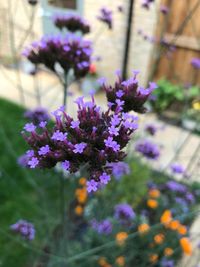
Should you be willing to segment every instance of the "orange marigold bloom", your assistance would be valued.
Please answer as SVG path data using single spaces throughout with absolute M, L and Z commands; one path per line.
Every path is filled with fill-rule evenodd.
M 120 232 L 116 234 L 116 241 L 118 245 L 124 245 L 125 241 L 128 237 L 128 234 L 125 232 Z
M 177 230 L 179 233 L 179 234 L 183 235 L 187 234 L 187 227 L 183 225 L 180 225 Z
M 160 191 L 157 189 L 153 189 L 149 190 L 149 196 L 152 198 L 158 198 L 160 195 Z
M 182 237 L 180 240 L 180 244 L 183 251 L 186 255 L 192 255 L 192 245 L 187 237 Z
M 116 259 L 116 263 L 117 265 L 122 267 L 125 266 L 125 257 L 124 256 L 120 256 Z
M 77 206 L 76 206 L 75 210 L 75 214 L 79 216 L 81 216 L 83 212 L 83 207 L 79 205 Z
M 154 209 L 158 207 L 158 202 L 157 201 L 153 199 L 149 199 L 148 201 L 147 199 L 147 206 L 153 209 Z
M 79 184 L 83 186 L 85 186 L 87 181 L 87 179 L 83 177 L 79 179 Z
M 172 220 L 169 224 L 169 228 L 172 230 L 177 230 L 180 226 L 180 222 L 177 220 Z
M 156 236 L 155 234 L 154 240 L 156 244 L 162 244 L 165 238 L 166 237 L 162 234 L 157 234 Z
M 158 255 L 156 254 L 151 254 L 149 257 L 149 261 L 152 263 L 156 263 L 158 259 Z
M 111 267 L 111 266 L 106 260 L 106 258 L 102 257 L 100 259 L 99 257 L 98 264 L 102 267 Z
M 150 228 L 148 224 L 144 223 L 138 226 L 138 231 L 139 233 L 143 233 L 148 232 Z
M 171 256 L 173 253 L 173 249 L 168 247 L 166 249 L 165 247 L 164 254 L 166 256 Z
M 164 224 L 166 224 L 170 223 L 170 222 L 172 219 L 171 211 L 169 210 L 165 210 L 160 219 L 160 222 Z

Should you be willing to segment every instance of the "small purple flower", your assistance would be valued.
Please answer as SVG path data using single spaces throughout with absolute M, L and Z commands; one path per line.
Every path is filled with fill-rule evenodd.
M 174 261 L 170 259 L 163 258 L 161 262 L 161 267 L 174 267 L 175 265 Z
M 32 223 L 30 223 L 24 220 L 20 220 L 14 224 L 10 226 L 10 229 L 14 232 L 19 234 L 24 238 L 30 241 L 34 239 L 35 235 L 35 229 Z
M 45 128 L 47 124 L 47 122 L 45 121 L 41 121 L 39 124 L 40 129 L 41 128 Z
M 39 164 L 39 160 L 35 157 L 32 157 L 28 162 L 28 164 L 30 168 L 34 168 Z
M 200 58 L 192 58 L 191 63 L 192 66 L 196 69 L 200 69 Z
M 108 176 L 108 174 L 104 172 L 99 178 L 102 185 L 103 184 L 108 184 L 108 182 L 109 182 L 111 178 L 109 174 Z
M 109 134 L 112 136 L 118 136 L 119 134 L 119 129 L 117 128 L 114 127 L 116 126 L 113 126 L 109 127 Z
M 135 148 L 137 152 L 141 153 L 142 155 L 148 159 L 152 160 L 156 160 L 158 159 L 160 155 L 160 151 L 158 146 L 155 144 L 147 140 L 142 140 L 144 141 L 140 141 L 137 143 Z
M 91 227 L 100 234 L 109 235 L 112 231 L 113 227 L 111 222 L 109 221 L 111 220 L 106 219 L 102 221 L 98 222 L 98 221 L 94 219 L 94 220 L 91 221 Z
M 166 187 L 172 191 L 182 193 L 186 193 L 187 191 L 187 187 L 184 185 L 178 182 L 171 180 L 172 181 L 168 181 L 166 184 Z
M 71 128 L 74 129 L 79 127 L 80 123 L 79 121 L 72 121 L 71 124 Z
M 173 173 L 179 174 L 183 174 L 185 171 L 185 169 L 181 164 L 177 163 L 172 163 L 174 164 L 170 164 L 172 165 L 170 166 Z
M 29 156 L 28 158 L 27 154 L 24 154 L 22 155 L 19 157 L 18 156 L 17 163 L 22 167 L 28 167 Z
M 32 110 L 29 110 L 24 113 L 24 117 L 32 121 L 34 124 L 39 125 L 41 121 L 47 121 L 51 118 L 50 117 L 47 110 L 41 107 L 38 107 Z
M 98 183 L 93 179 L 89 181 L 87 181 L 87 192 L 89 193 L 93 191 L 96 192 L 98 188 Z
M 100 11 L 100 15 L 97 17 L 98 19 L 106 24 L 107 24 L 108 28 L 111 29 L 112 29 L 112 11 L 106 8 L 101 8 Z
M 124 95 L 124 92 L 121 90 L 119 90 L 116 94 L 117 97 L 120 98 Z
M 106 147 L 114 149 L 112 150 L 116 152 L 119 151 L 120 147 L 117 143 L 117 142 L 113 140 L 113 137 L 108 137 L 105 141 L 104 139 L 104 144 L 105 142 Z
M 124 162 L 116 162 L 118 163 L 113 163 L 109 164 L 112 166 L 112 173 L 114 177 L 118 180 L 124 175 L 128 174 L 130 173 L 130 169 L 128 164 Z
M 34 132 L 36 130 L 36 126 L 32 123 L 27 123 L 26 125 L 25 123 L 24 130 L 26 130 L 28 132 Z
M 54 132 L 52 137 L 51 138 L 52 140 L 61 141 L 65 141 L 66 139 L 67 133 L 60 132 L 59 130 L 56 130 L 56 132 Z
M 41 147 L 39 151 L 38 152 L 39 155 L 45 155 L 49 153 L 50 152 L 50 148 L 49 145 L 44 145 L 46 146 Z
M 70 166 L 70 162 L 67 160 L 65 160 L 65 161 L 61 163 L 62 168 L 67 171 L 69 171 Z
M 157 127 L 155 125 L 151 124 L 147 124 L 145 127 L 145 131 L 149 133 L 150 135 L 154 136 L 155 135 L 157 131 Z
M 34 151 L 32 150 L 28 150 L 26 153 L 27 157 L 29 157 L 30 158 L 34 156 Z
M 124 203 L 116 205 L 114 209 L 115 211 L 115 215 L 114 215 L 116 219 L 120 221 L 122 223 L 130 222 L 130 220 L 134 219 L 135 215 L 135 214 L 132 208 L 129 204 Z
M 75 149 L 72 151 L 75 153 L 81 153 L 79 154 L 83 153 L 83 152 L 87 145 L 87 144 L 83 142 L 79 144 L 77 144 L 75 145 Z

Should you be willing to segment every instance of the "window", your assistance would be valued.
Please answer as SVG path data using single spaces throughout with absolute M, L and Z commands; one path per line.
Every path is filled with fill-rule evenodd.
M 77 1 L 75 0 L 48 0 L 49 5 L 60 8 L 73 9 L 77 9 Z

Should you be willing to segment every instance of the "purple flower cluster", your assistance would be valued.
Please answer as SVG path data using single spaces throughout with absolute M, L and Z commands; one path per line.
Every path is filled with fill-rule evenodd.
M 34 239 L 35 235 L 35 229 L 32 223 L 30 223 L 24 220 L 20 220 L 14 224 L 10 226 L 10 229 L 16 233 L 20 234 L 24 239 L 25 237 L 25 239 L 30 241 Z
M 50 117 L 47 110 L 46 109 L 41 107 L 38 107 L 32 110 L 29 110 L 24 113 L 24 117 L 27 119 L 28 119 L 35 124 L 38 125 L 42 122 L 45 122 L 49 120 L 50 118 Z
M 112 170 L 112 174 L 117 180 L 121 178 L 123 176 L 130 173 L 130 168 L 128 164 L 124 162 L 116 162 L 118 163 L 113 163 L 111 164 Z
M 57 63 L 62 67 L 65 73 L 68 73 L 69 70 L 73 69 L 75 77 L 78 78 L 84 77 L 88 73 L 90 65 L 92 49 L 91 48 L 91 43 L 88 41 L 86 41 L 79 37 L 72 34 L 68 34 L 64 37 L 60 36 L 47 37 L 43 37 L 40 41 L 32 43 L 30 46 L 23 51 L 23 55 L 30 61 L 37 66 L 37 65 L 42 64 L 46 67 L 52 71 L 56 72 L 55 68 Z
M 184 185 L 175 181 L 171 180 L 170 182 L 169 180 L 166 184 L 167 189 L 168 189 L 175 192 L 182 193 L 186 193 L 187 191 L 187 187 Z
M 155 144 L 147 140 L 142 140 L 144 141 L 140 141 L 137 143 L 135 148 L 137 152 L 141 153 L 142 155 L 148 159 L 152 160 L 156 160 L 158 159 L 160 155 L 160 151 L 158 146 Z
M 112 222 L 111 224 L 110 220 L 106 219 L 99 222 L 95 219 L 94 218 L 91 222 L 91 226 L 94 230 L 100 234 L 109 235 L 112 231 L 112 227 L 113 229 Z
M 172 171 L 172 172 L 178 174 L 183 174 L 185 171 L 185 169 L 181 164 L 177 163 L 173 163 L 173 165 L 172 163 L 170 167 Z
M 151 135 L 154 136 L 155 135 L 157 131 L 157 127 L 153 124 L 147 124 L 145 127 L 145 131 Z
M 125 223 L 130 222 L 133 218 L 134 220 L 135 214 L 132 208 L 129 204 L 123 203 L 121 204 L 116 205 L 114 209 L 115 211 L 115 215 L 114 215 L 117 220 L 119 220 L 120 223 Z
M 97 16 L 98 19 L 106 24 L 107 24 L 108 28 L 111 29 L 112 29 L 113 25 L 111 24 L 113 24 L 112 20 L 113 22 L 112 15 L 112 11 L 104 7 L 105 8 L 101 8 L 100 11 L 100 15 Z
M 105 185 L 110 181 L 113 168 L 113 163 L 117 163 L 122 161 L 126 155 L 124 149 L 130 140 L 132 135 L 138 127 L 138 116 L 125 112 L 121 108 L 121 102 L 116 100 L 116 106 L 113 111 L 109 104 L 107 111 L 103 112 L 96 104 L 93 95 L 92 100 L 87 102 L 84 101 L 84 97 L 79 97 L 75 102 L 78 106 L 77 119 L 74 119 L 67 114 L 62 107 L 52 113 L 56 119 L 53 129 L 47 129 L 46 125 L 43 127 L 37 127 L 32 123 L 27 123 L 24 127 L 25 132 L 22 133 L 25 139 L 32 149 L 32 153 L 29 159 L 28 164 L 30 168 L 53 168 L 57 163 L 61 163 L 64 169 L 72 173 L 76 172 L 84 165 L 89 174 L 89 178 L 87 182 L 87 188 L 88 192 L 97 191 L 98 188 Z M 118 95 L 122 94 L 124 93 L 119 91 L 115 93 Z M 130 107 L 125 110 L 131 110 Z M 128 98 L 125 99 L 128 103 Z
M 193 58 L 191 61 L 191 65 L 196 69 L 200 69 L 200 58 Z
M 102 86 L 105 91 L 107 96 L 107 100 L 108 100 L 112 110 L 117 110 L 117 109 L 122 111 L 127 112 L 134 110 L 135 112 L 144 113 L 146 110 L 144 106 L 143 106 L 146 101 L 147 101 L 149 97 L 152 92 L 157 86 L 155 83 L 151 82 L 150 83 L 148 88 L 146 89 L 142 87 L 139 86 L 138 81 L 136 77 L 138 73 L 137 71 L 134 71 L 134 76 L 129 79 L 130 80 L 123 81 L 119 73 L 117 74 L 118 76 L 118 81 L 115 82 L 115 86 L 114 87 L 110 86 L 106 86 L 105 81 L 102 81 Z
M 142 7 L 147 8 L 145 9 L 149 9 L 151 4 L 155 1 L 153 0 L 142 0 L 141 3 Z
M 70 31 L 70 32 L 74 32 L 79 31 L 83 33 L 81 34 L 86 34 L 90 32 L 90 26 L 88 22 L 87 22 L 81 17 L 77 15 L 71 14 L 56 14 L 53 19 L 55 26 L 61 30 L 66 29 Z

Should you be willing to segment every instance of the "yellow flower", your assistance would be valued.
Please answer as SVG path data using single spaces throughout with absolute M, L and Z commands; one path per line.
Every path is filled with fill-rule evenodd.
M 168 225 L 172 219 L 171 211 L 169 210 L 165 210 L 160 219 L 160 222 L 165 225 Z
M 141 234 L 148 232 L 150 228 L 148 224 L 144 223 L 140 225 L 139 224 L 138 229 L 139 233 L 143 233 Z
M 154 236 L 154 240 L 156 244 L 162 244 L 164 240 L 164 238 L 165 238 L 163 234 L 158 234 Z
M 149 193 L 148 193 L 151 198 L 158 198 L 160 195 L 160 191 L 157 189 L 153 189 L 149 190 Z
M 121 256 L 119 256 L 116 260 L 116 264 L 121 267 L 125 266 L 125 257 Z
M 200 110 L 200 100 L 197 100 L 193 102 L 192 105 L 193 109 L 196 110 Z
M 83 213 L 83 207 L 79 205 L 77 206 L 76 206 L 75 210 L 75 214 L 79 216 L 81 216 Z
M 180 244 L 183 251 L 186 255 L 192 255 L 192 245 L 187 237 L 182 237 L 180 240 Z
M 179 233 L 179 234 L 183 235 L 187 234 L 187 230 L 186 226 L 182 225 L 180 225 L 177 230 Z
M 83 177 L 79 179 L 79 184 L 83 186 L 85 186 L 87 181 L 87 179 Z
M 153 199 L 149 199 L 148 201 L 147 199 L 147 206 L 153 209 L 154 209 L 158 207 L 158 202 L 157 201 Z
M 128 234 L 125 232 L 120 232 L 116 234 L 116 240 L 117 244 L 121 246 L 122 244 L 123 246 L 125 242 L 128 237 Z
M 166 256 L 171 256 L 173 253 L 173 249 L 168 247 L 166 249 L 165 247 L 164 254 Z
M 156 254 L 151 254 L 149 257 L 149 261 L 152 263 L 156 263 L 158 259 L 158 255 Z

